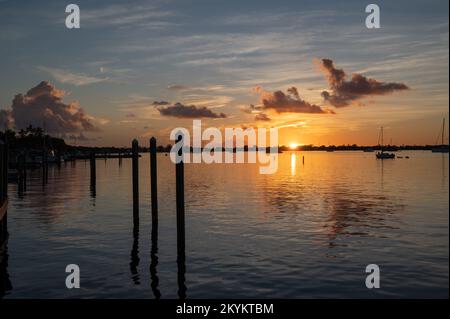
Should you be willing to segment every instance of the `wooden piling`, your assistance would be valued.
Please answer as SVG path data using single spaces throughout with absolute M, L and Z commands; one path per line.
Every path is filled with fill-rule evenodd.
M 176 178 L 176 189 L 177 217 L 177 244 L 178 266 L 184 264 L 185 254 L 185 237 L 184 200 L 184 173 L 183 152 L 183 148 L 181 147 L 177 155 L 177 163 L 175 164 Z M 184 137 L 182 132 L 179 132 L 177 138 L 177 143 L 181 142 Z
M 157 191 L 157 160 L 156 143 L 156 139 L 157 138 L 153 137 L 150 140 L 150 163 L 151 185 L 151 195 L 152 217 L 152 223 L 157 225 L 158 221 L 158 214 Z
M 302 158 L 302 163 L 304 166 L 305 159 L 303 155 Z
M 23 183 L 24 191 L 26 191 L 27 187 L 27 164 L 26 160 L 28 155 L 28 151 L 27 153 L 26 151 L 23 157 L 23 161 L 22 165 L 23 167 Z
M 45 147 L 43 151 L 42 162 L 42 181 L 43 185 L 47 184 L 48 180 L 48 157 L 47 150 Z
M 90 188 L 92 197 L 95 197 L 96 195 L 96 155 L 94 151 L 93 150 L 90 154 Z
M 20 196 L 23 192 L 25 187 L 24 184 L 25 178 L 24 174 L 25 166 L 25 155 L 21 153 L 21 154 L 18 155 L 17 160 L 17 173 L 18 189 L 18 193 Z
M 0 141 L 0 247 L 2 243 L 7 237 L 7 218 L 8 198 L 7 194 L 8 180 L 8 164 L 9 166 L 8 157 L 8 145 L 6 140 L 4 141 Z
M 132 168 L 133 200 L 133 216 L 135 220 L 139 218 L 138 212 L 139 208 L 139 181 L 138 170 L 139 172 L 138 166 L 139 154 L 138 150 L 139 146 L 138 147 L 138 142 L 135 138 L 132 142 Z

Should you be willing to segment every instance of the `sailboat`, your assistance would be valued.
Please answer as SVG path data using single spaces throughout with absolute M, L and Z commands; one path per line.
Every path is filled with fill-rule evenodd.
M 376 153 L 376 158 L 379 159 L 393 159 L 395 158 L 395 154 L 393 153 L 385 153 L 383 149 L 383 127 L 381 127 L 380 135 L 381 139 L 381 145 L 380 143 L 381 149 L 381 151 Z
M 433 148 L 432 147 L 432 152 L 435 153 L 448 153 L 449 151 L 449 147 L 446 145 L 444 145 L 444 141 L 445 125 L 445 118 L 444 116 L 443 121 L 441 133 L 441 145 L 437 146 Z

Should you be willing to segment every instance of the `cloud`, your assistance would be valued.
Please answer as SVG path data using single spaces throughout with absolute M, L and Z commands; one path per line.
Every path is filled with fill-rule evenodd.
M 271 121 L 271 119 L 264 113 L 258 113 L 260 114 L 256 114 L 255 119 L 257 121 Z
M 155 106 L 169 105 L 170 103 L 167 101 L 155 101 L 151 104 Z
M 176 85 L 170 85 L 166 88 L 169 90 L 174 91 L 180 91 L 189 89 L 189 87 L 187 86 L 175 84 Z
M 100 78 L 79 74 L 72 73 L 64 70 L 55 68 L 50 68 L 41 66 L 37 68 L 49 74 L 58 81 L 62 83 L 66 83 L 78 86 L 86 85 L 106 81 L 110 78 Z
M 396 91 L 409 90 L 408 86 L 402 83 L 386 82 L 381 82 L 372 78 L 368 78 L 358 73 L 354 73 L 349 81 L 346 80 L 347 75 L 344 70 L 335 68 L 333 61 L 329 59 L 322 59 L 321 69 L 323 70 L 327 78 L 331 92 L 325 90 L 321 93 L 325 101 L 336 107 L 344 107 L 358 101 L 367 96 L 382 95 L 388 94 Z
M 15 129 L 20 129 L 25 128 L 30 125 L 38 127 L 45 127 L 46 132 L 53 133 L 76 133 L 84 131 L 98 131 L 99 129 L 93 124 L 94 118 L 86 114 L 84 110 L 75 102 L 66 104 L 61 100 L 65 93 L 46 81 L 43 81 L 31 89 L 24 95 L 19 93 L 14 97 L 9 115 L 14 122 Z
M 144 28 L 158 29 L 170 26 L 175 24 L 162 19 L 173 17 L 174 13 L 170 11 L 157 8 L 154 4 L 136 5 L 131 6 L 126 4 L 122 5 L 113 4 L 108 6 L 102 6 L 99 8 L 85 10 L 83 14 L 84 25 L 91 27 L 131 27 L 135 28 L 139 27 Z
M 161 115 L 166 116 L 171 116 L 181 118 L 226 118 L 226 114 L 222 113 L 216 113 L 205 107 L 199 107 L 195 105 L 184 105 L 181 103 L 177 103 L 170 106 L 157 108 Z
M 256 87 L 253 89 L 256 93 L 260 94 L 262 106 L 258 107 L 253 106 L 254 109 L 267 110 L 273 110 L 279 113 L 289 112 L 290 113 L 335 113 L 330 110 L 325 110 L 316 104 L 312 104 L 300 98 L 298 91 L 296 87 L 292 87 L 287 90 L 287 94 L 279 90 L 272 93 L 264 91 L 261 87 Z

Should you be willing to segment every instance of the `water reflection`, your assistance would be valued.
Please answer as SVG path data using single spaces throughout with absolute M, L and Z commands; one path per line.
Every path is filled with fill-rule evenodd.
M 151 243 L 151 257 L 150 270 L 151 282 L 151 286 L 155 299 L 160 299 L 161 295 L 161 294 L 158 287 L 159 285 L 159 279 L 157 271 L 158 259 L 158 226 L 157 221 L 153 220 L 152 224 Z
M 347 271 L 354 261 L 376 254 L 391 264 L 391 275 L 408 284 L 388 292 L 393 296 L 443 295 L 442 289 L 449 286 L 443 270 L 448 270 L 448 247 L 443 239 L 448 239 L 448 162 L 448 155 L 419 154 L 411 159 L 389 162 L 375 161 L 373 154 L 344 153 L 306 153 L 308 162 L 302 166 L 303 153 L 281 153 L 278 172 L 272 175 L 259 174 L 257 165 L 187 165 L 186 185 L 189 222 L 186 230 L 189 241 L 189 264 L 186 265 L 186 250 L 175 252 L 174 233 L 164 228 L 158 234 L 157 223 L 150 224 L 150 214 L 144 214 L 139 225 L 138 212 L 133 209 L 133 225 L 131 230 L 131 170 L 126 159 L 119 171 L 116 162 L 108 160 L 106 169 L 99 165 L 97 206 L 92 208 L 89 193 L 89 165 L 80 163 L 75 171 L 68 165 L 59 176 L 50 168 L 50 179 L 44 194 L 41 190 L 41 174 L 36 170 L 23 199 L 18 198 L 16 184 L 10 184 L 12 229 L 18 229 L 9 245 L 9 252 L 15 255 L 9 259 L 9 269 L 15 290 L 5 297 L 65 297 L 61 292 L 52 289 L 53 263 L 77 252 L 80 247 L 92 255 L 79 254 L 80 262 L 96 255 L 107 264 L 122 264 L 126 271 L 105 270 L 113 285 L 100 285 L 90 296 L 105 298 L 116 297 L 161 298 L 161 291 L 168 298 L 187 298 L 186 270 L 189 266 L 189 298 L 203 298 L 209 296 L 229 298 L 252 295 L 257 298 L 270 296 L 291 297 L 319 296 L 348 297 L 352 295 L 352 283 L 360 280 L 360 273 Z M 174 227 L 175 184 L 167 174 L 174 164 L 161 154 L 159 168 L 163 198 L 160 202 L 160 226 Z M 32 288 L 26 280 L 14 280 L 30 273 L 28 261 L 33 259 L 48 267 Z M 150 246 L 144 259 L 139 259 L 139 236 L 140 228 L 152 229 Z M 141 194 L 150 194 L 149 158 L 143 155 Z M 0 264 L 0 296 L 10 287 L 6 256 Z M 106 240 L 99 245 L 92 244 L 100 235 L 97 226 L 106 220 L 108 224 L 101 234 Z M 346 275 L 332 282 L 321 276 L 332 271 Z M 34 255 L 29 248 L 31 242 L 38 242 L 46 248 Z M 143 195 L 141 210 L 150 212 L 150 201 Z M 413 250 L 421 254 L 420 263 L 409 256 Z M 218 240 L 203 240 L 210 230 Z M 341 259 L 330 268 L 330 255 Z M 143 280 L 142 269 L 149 271 L 150 278 Z M 421 277 L 411 283 L 411 272 Z M 96 268 L 84 270 L 96 275 Z M 221 278 L 220 288 L 213 283 Z M 49 227 L 39 227 L 43 220 Z M 433 216 L 423 214 L 427 208 Z M 123 261 L 117 260 L 118 255 L 125 256 Z M 76 233 L 78 241 L 70 240 Z
M 384 196 L 376 196 L 366 197 L 361 194 L 361 196 L 341 189 L 337 189 L 325 199 L 325 206 L 329 214 L 328 218 L 323 227 L 327 230 L 327 234 L 329 239 L 329 248 L 337 247 L 336 239 L 340 236 L 355 236 L 359 237 L 375 235 L 370 230 L 389 229 L 395 229 L 392 225 L 393 223 L 389 220 L 392 216 L 393 212 L 399 210 L 403 207 Z
M 185 252 L 178 254 L 177 259 L 177 264 L 178 268 L 177 275 L 178 289 L 178 293 L 179 299 L 183 299 L 182 300 L 186 299 L 186 294 L 187 288 L 185 284 L 185 275 L 186 271 L 185 256 Z
M 296 173 L 296 155 L 293 151 L 291 154 L 291 162 L 290 166 L 291 170 L 291 175 L 295 175 Z
M 133 241 L 131 253 L 130 268 L 131 276 L 132 280 L 136 285 L 140 285 L 140 276 L 138 271 L 138 267 L 140 262 L 139 253 L 139 219 L 134 218 L 133 225 Z
M 321 222 L 314 224 L 317 228 L 313 231 L 326 231 L 327 237 L 327 244 L 330 248 L 345 245 L 337 240 L 340 236 L 344 237 L 353 236 L 357 237 L 370 236 L 383 237 L 382 229 L 396 229 L 396 217 L 394 213 L 404 210 L 404 206 L 400 203 L 389 193 L 383 192 L 385 168 L 382 160 L 377 162 L 379 176 L 374 175 L 367 178 L 366 183 L 375 183 L 371 179 L 378 179 L 379 189 L 368 189 L 364 187 L 364 183 L 356 182 L 351 175 L 352 171 L 347 171 L 348 176 L 342 174 L 334 178 L 334 166 L 329 165 L 328 158 L 326 162 L 320 158 L 314 158 L 314 165 L 321 167 L 322 171 L 305 166 L 300 177 L 297 173 L 297 156 L 293 151 L 285 161 L 280 161 L 279 174 L 262 180 L 264 192 L 262 197 L 272 210 L 282 214 L 276 214 L 278 218 L 288 219 L 299 218 L 308 222 L 315 219 L 323 218 Z M 339 163 L 340 159 L 335 154 L 338 169 L 344 169 L 344 165 L 348 165 L 348 169 L 353 169 L 352 165 Z
M 13 289 L 8 271 L 8 248 L 7 244 L 8 244 L 7 219 L 6 214 L 2 221 L 0 221 L 0 300 L 6 295 Z

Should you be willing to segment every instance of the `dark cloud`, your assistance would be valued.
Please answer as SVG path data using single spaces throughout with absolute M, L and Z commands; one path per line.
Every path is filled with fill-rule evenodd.
M 264 113 L 260 113 L 256 115 L 255 118 L 256 121 L 270 121 L 271 119 Z
M 257 87 L 253 90 L 261 95 L 261 100 L 262 106 L 258 107 L 253 106 L 253 109 L 270 109 L 275 111 L 278 113 L 290 112 L 291 113 L 335 113 L 332 111 L 323 109 L 319 106 L 315 104 L 312 104 L 300 98 L 298 91 L 296 87 L 292 87 L 287 90 L 287 94 L 279 90 L 272 93 L 266 92 L 260 87 Z
M 408 90 L 408 86 L 402 83 L 396 83 L 380 82 L 374 79 L 366 77 L 360 74 L 354 73 L 349 81 L 345 80 L 347 75 L 344 70 L 335 68 L 333 61 L 329 59 L 322 59 L 322 68 L 326 74 L 330 89 L 330 91 L 323 91 L 322 96 L 327 102 L 336 107 L 344 107 L 358 101 L 363 98 L 368 96 L 389 94 L 395 91 Z
M 155 101 L 151 104 L 155 106 L 169 105 L 170 103 L 167 101 Z
M 170 106 L 157 108 L 162 116 L 171 116 L 181 118 L 226 118 L 226 115 L 223 113 L 216 113 L 205 107 L 198 107 L 194 105 L 184 105 L 180 102 Z
M 19 94 L 14 97 L 11 107 L 10 115 L 13 120 L 16 129 L 22 129 L 31 125 L 35 127 L 45 127 L 46 132 L 53 133 L 72 133 L 84 131 L 98 131 L 98 129 L 92 122 L 93 118 L 85 113 L 83 109 L 74 102 L 66 104 L 62 100 L 64 92 L 56 88 L 48 82 L 44 81 L 28 91 L 25 95 Z

